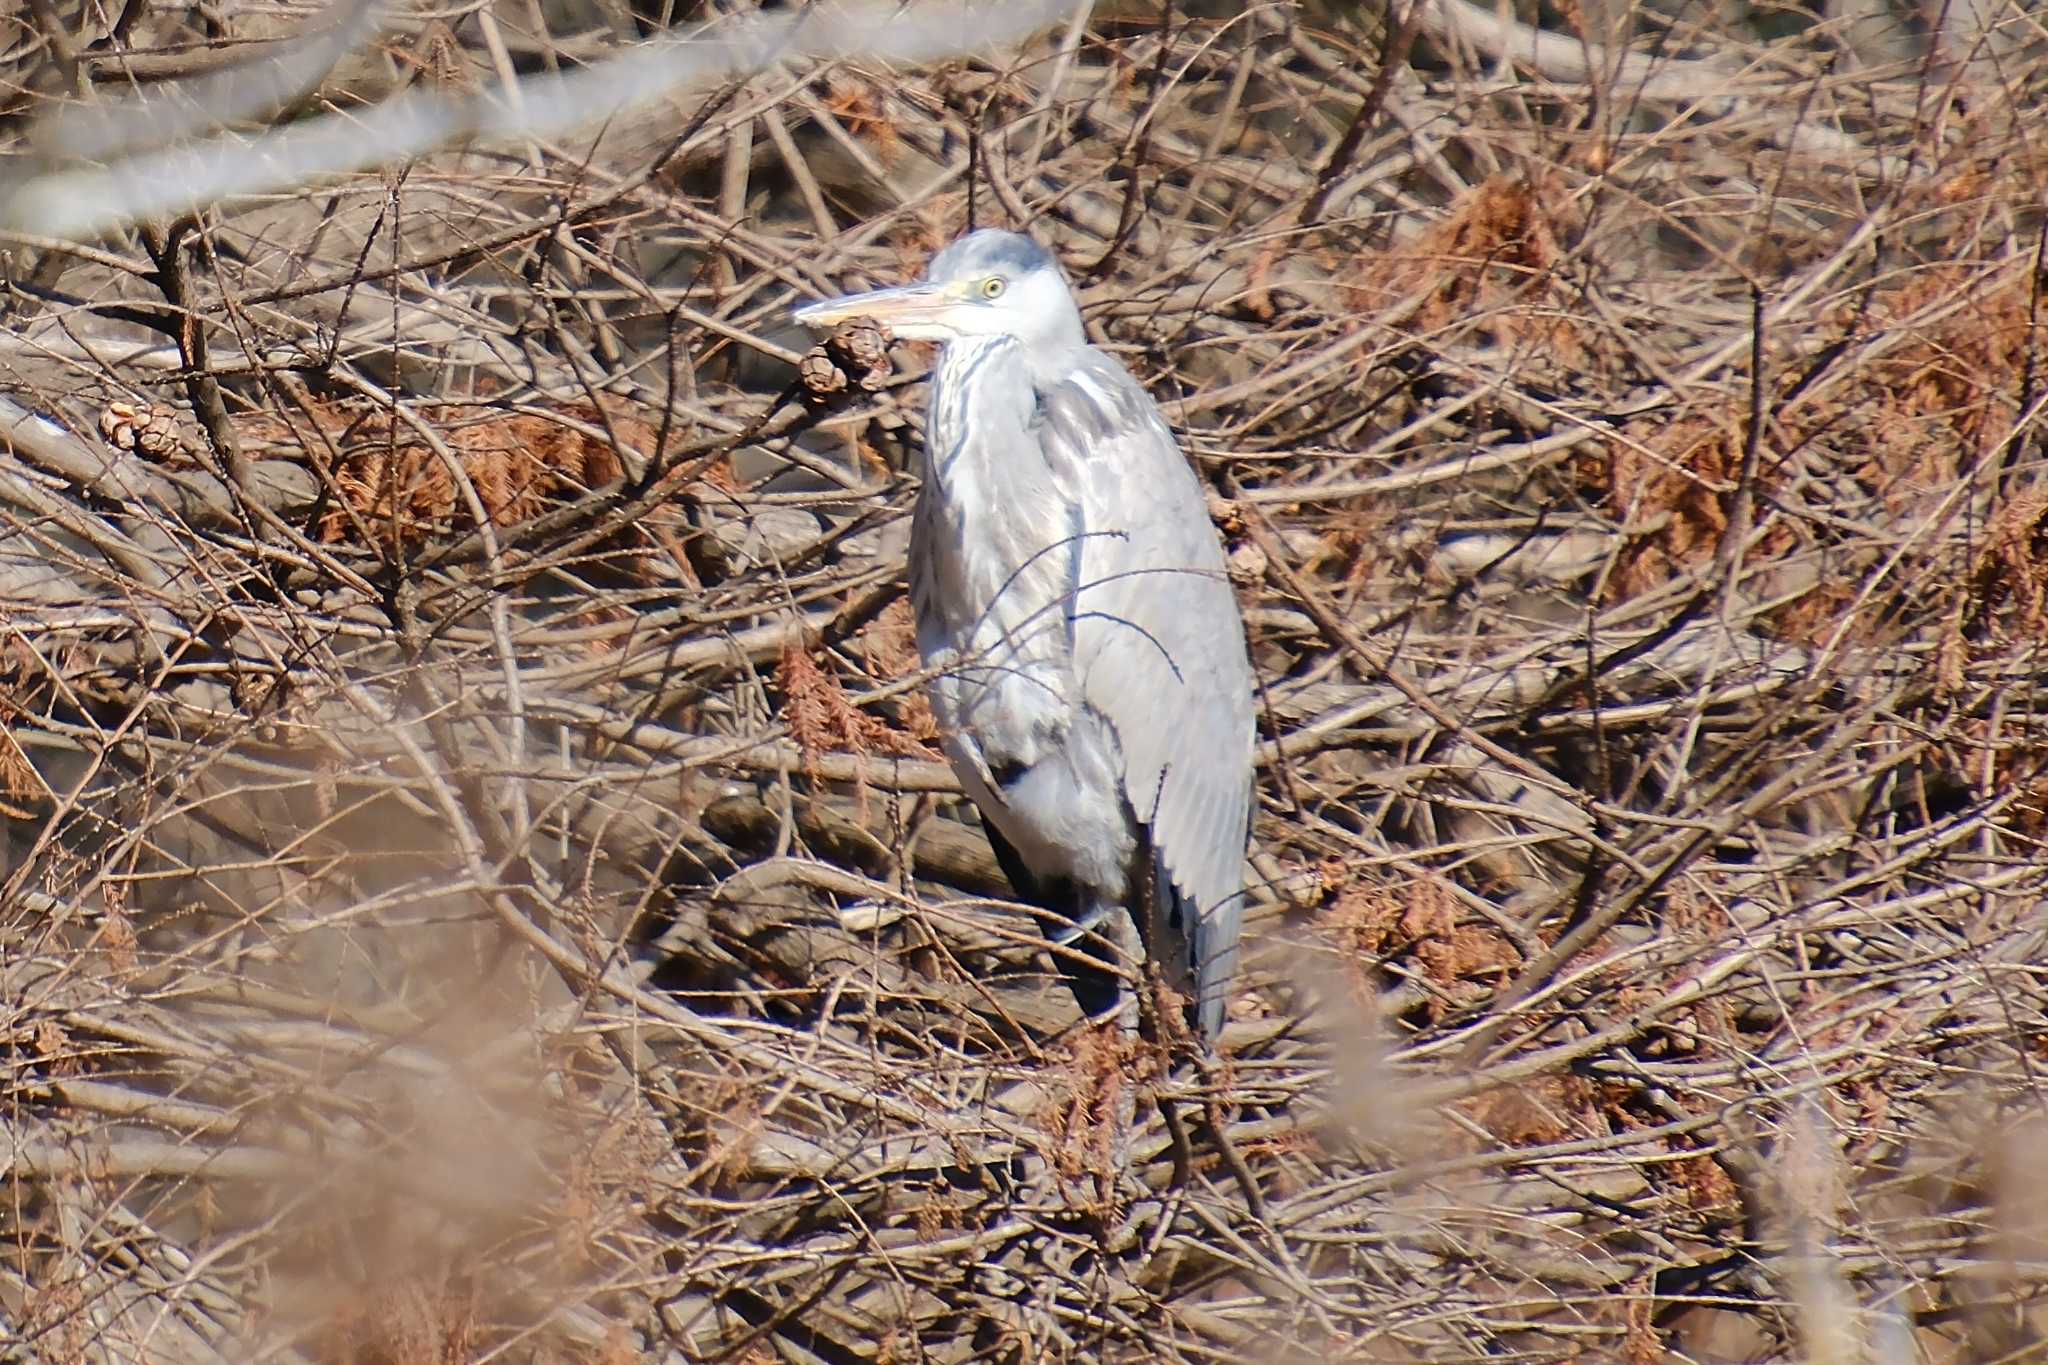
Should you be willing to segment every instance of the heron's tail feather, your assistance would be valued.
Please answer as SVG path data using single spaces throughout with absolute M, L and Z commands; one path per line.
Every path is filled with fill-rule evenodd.
M 1221 1026 L 1223 993 L 1228 977 L 1215 975 L 1209 962 L 1206 928 L 1199 903 L 1177 883 L 1162 853 L 1147 839 L 1145 865 L 1149 874 L 1145 878 L 1137 920 L 1150 958 L 1157 964 L 1166 983 L 1190 999 L 1192 1021 L 1203 1039 L 1213 1041 Z

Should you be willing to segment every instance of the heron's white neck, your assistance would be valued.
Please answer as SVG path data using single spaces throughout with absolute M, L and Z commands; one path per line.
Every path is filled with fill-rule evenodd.
M 947 342 L 932 372 L 927 427 L 927 447 L 933 471 L 943 483 L 949 481 L 951 468 L 964 455 L 990 448 L 996 432 L 1022 432 L 1029 424 L 1038 399 L 1023 359 L 1023 347 L 1011 336 L 964 336 Z

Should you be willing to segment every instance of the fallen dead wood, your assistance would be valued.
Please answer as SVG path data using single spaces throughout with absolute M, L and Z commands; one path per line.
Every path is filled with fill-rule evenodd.
M 1595 5 L 1567 20 L 1433 3 L 1394 23 L 1348 7 L 1094 9 L 1012 51 L 925 69 L 817 60 L 582 139 L 463 149 L 209 213 L 151 242 L 9 236 L 0 355 L 0 1076 L 0 1330 L 37 1358 L 961 1360 L 1732 1358 L 1992 1360 L 2036 1352 L 2038 1107 L 2048 506 L 2042 495 L 2041 79 L 2028 20 L 1974 7 L 1907 62 L 1860 20 L 1784 32 Z M 1030 227 L 1070 268 L 1093 332 L 1156 393 L 1210 487 L 1259 664 L 1261 747 L 1250 965 L 1217 1058 L 1085 1032 L 938 753 L 901 574 L 923 405 L 918 352 L 806 357 L 787 308 L 813 292 L 903 279 L 970 220 Z M 629 51 L 654 16 L 601 5 L 584 16 L 410 16 L 344 80 L 360 95 Z M 126 60 L 161 94 L 297 20 L 134 6 L 116 49 L 63 5 L 38 6 L 6 57 L 29 115 L 54 102 L 40 53 L 100 84 Z

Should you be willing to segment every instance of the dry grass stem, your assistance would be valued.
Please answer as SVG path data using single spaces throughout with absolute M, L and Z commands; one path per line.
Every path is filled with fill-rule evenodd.
M 641 63 L 712 8 L 610 2 L 395 9 L 371 40 L 361 6 L 32 3 L 4 23 L 0 275 L 0 1358 L 25 1362 L 904 1361 L 2021 1361 L 2045 1351 L 2042 1148 L 2048 809 L 2048 317 L 2048 68 L 2039 18 L 2021 6 L 1790 8 L 1097 4 L 963 59 L 839 59 L 825 28 L 593 128 L 550 101 Z M 814 349 L 788 310 L 812 295 L 901 280 L 970 223 L 1028 227 L 1069 266 L 1091 331 L 1157 394 L 1209 487 L 1255 647 L 1262 731 L 1249 963 L 1218 1057 L 1084 1027 L 940 757 L 902 582 L 925 356 L 855 328 Z M 265 162 L 262 195 L 151 225 L 109 209 L 163 138 L 208 164 L 399 117 L 482 120 L 497 140 L 394 140 L 311 186 Z M 89 244 L 28 213 L 65 186 L 97 186 Z M 732 3 L 720 23 L 788 25 L 795 11 Z

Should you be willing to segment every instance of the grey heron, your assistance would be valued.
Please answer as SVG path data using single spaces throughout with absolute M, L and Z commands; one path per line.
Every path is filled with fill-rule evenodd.
M 1154 402 L 1125 368 L 1087 340 L 1074 295 L 1051 253 L 1027 236 L 985 228 L 962 237 L 935 255 L 924 282 L 812 303 L 795 314 L 813 328 L 871 317 L 899 338 L 937 341 L 908 568 L 920 653 L 937 675 L 929 690 L 947 753 L 1018 896 L 1037 907 L 1049 937 L 1083 951 L 1056 954 L 1084 1012 L 1099 1016 L 1120 1003 L 1113 948 L 1127 911 L 1164 978 L 1191 999 L 1202 1036 L 1217 1038 L 1238 955 L 1253 777 L 1254 711 L 1245 631 L 1201 485 Z

